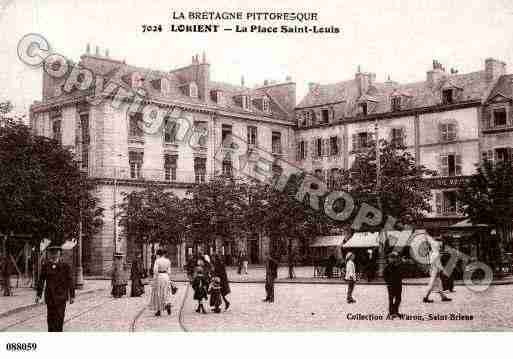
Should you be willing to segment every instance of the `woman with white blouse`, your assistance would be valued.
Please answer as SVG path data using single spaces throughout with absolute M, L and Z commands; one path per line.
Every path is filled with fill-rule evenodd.
M 164 256 L 164 251 L 160 249 L 157 252 L 157 258 L 155 261 L 153 269 L 153 280 L 150 307 L 151 309 L 156 311 L 155 316 L 160 316 L 162 311 L 165 309 L 170 316 L 171 312 L 171 300 L 170 285 L 171 263 L 169 259 Z

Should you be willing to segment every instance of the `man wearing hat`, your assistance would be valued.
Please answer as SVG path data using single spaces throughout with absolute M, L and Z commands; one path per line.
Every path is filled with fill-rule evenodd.
M 389 317 L 393 319 L 400 316 L 399 311 L 399 306 L 401 302 L 402 290 L 402 280 L 403 276 L 401 266 L 401 260 L 397 252 L 391 252 L 389 255 L 389 261 L 383 272 L 385 282 L 387 286 L 389 302 Z
M 70 304 L 74 303 L 75 293 L 71 268 L 61 260 L 62 248 L 59 246 L 52 246 L 47 248 L 47 259 L 42 267 L 37 287 L 37 291 L 36 304 L 40 301 L 46 283 L 45 294 L 45 302 L 47 306 L 47 323 L 49 332 L 62 332 L 65 313 L 66 303 L 69 299 Z

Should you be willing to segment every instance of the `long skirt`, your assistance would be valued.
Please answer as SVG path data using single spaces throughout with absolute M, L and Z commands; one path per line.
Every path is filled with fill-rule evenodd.
M 171 304 L 171 289 L 169 275 L 166 273 L 158 273 L 157 278 L 153 280 L 150 304 L 150 309 L 157 311 L 163 311 L 166 305 Z

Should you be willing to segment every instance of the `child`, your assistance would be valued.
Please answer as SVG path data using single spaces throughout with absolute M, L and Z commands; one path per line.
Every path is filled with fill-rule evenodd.
M 206 277 L 205 277 L 201 268 L 198 268 L 193 278 L 192 287 L 194 291 L 194 300 L 198 300 L 198 306 L 196 310 L 197 313 L 203 312 L 202 313 L 206 314 L 202 301 L 203 299 L 207 299 L 208 295 L 207 296 L 208 281 Z
M 221 311 L 220 306 L 222 301 L 221 300 L 221 281 L 220 277 L 216 276 L 215 276 L 210 284 L 208 292 L 209 292 L 210 296 L 210 307 L 215 309 L 212 310 L 216 313 L 220 313 Z

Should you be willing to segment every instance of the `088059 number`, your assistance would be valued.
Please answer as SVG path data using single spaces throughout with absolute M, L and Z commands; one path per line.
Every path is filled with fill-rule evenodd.
M 6 343 L 6 350 L 9 351 L 21 351 L 19 352 L 26 351 L 35 351 L 37 348 L 37 343 Z

